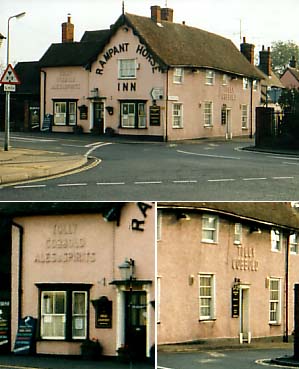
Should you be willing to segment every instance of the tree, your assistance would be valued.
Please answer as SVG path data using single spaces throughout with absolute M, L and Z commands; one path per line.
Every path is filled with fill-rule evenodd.
M 293 56 L 297 60 L 299 60 L 299 46 L 293 41 L 289 41 L 285 42 L 281 41 L 277 41 L 272 43 L 271 50 L 272 66 L 274 71 L 280 74 L 282 74 L 284 70 L 289 64 L 289 63 Z

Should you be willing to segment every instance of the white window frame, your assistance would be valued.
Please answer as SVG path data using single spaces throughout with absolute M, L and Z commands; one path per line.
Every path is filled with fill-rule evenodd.
M 298 234 L 296 233 L 294 233 L 289 236 L 289 246 L 290 254 L 297 255 L 299 254 L 298 245 Z
M 269 280 L 269 324 L 281 324 L 281 307 L 282 303 L 281 294 L 281 278 L 276 278 L 270 277 Z M 278 284 L 277 289 L 274 289 L 272 285 L 274 282 Z M 273 296 L 276 291 L 277 296 Z M 275 319 L 272 318 L 275 317 Z
M 211 101 L 204 101 L 204 107 L 203 111 L 204 117 L 204 127 L 211 128 L 209 127 L 213 127 L 213 102 Z
M 54 102 L 54 125 L 61 125 L 65 126 L 67 122 L 66 120 L 67 112 L 67 102 L 65 101 L 56 101 L 58 102 Z
M 217 215 L 209 214 L 203 214 L 202 217 L 202 242 L 207 243 L 216 243 L 218 242 L 219 222 L 219 218 Z M 215 226 L 208 226 L 210 225 L 207 225 L 211 223 L 211 219 L 213 219 L 213 224 L 214 222 Z M 207 233 L 209 233 L 212 232 L 212 237 L 207 237 Z
M 242 129 L 248 129 L 248 105 L 246 104 L 241 104 L 241 121 Z
M 257 91 L 258 89 L 258 80 L 253 80 L 252 84 L 253 82 L 253 91 Z
M 229 76 L 227 74 L 223 74 L 222 79 L 222 85 L 226 86 L 227 84 L 228 86 L 229 80 Z
M 173 103 L 172 106 L 172 128 L 177 129 L 183 128 L 183 104 L 181 103 Z
M 214 274 L 210 273 L 198 273 L 199 295 L 199 320 L 214 320 L 216 317 L 216 279 Z M 209 280 L 209 286 L 203 285 L 203 280 Z M 204 314 L 202 310 L 207 309 L 209 310 L 209 314 Z M 207 292 L 210 288 L 210 293 Z
M 173 83 L 176 84 L 182 84 L 184 79 L 184 69 L 180 67 L 181 68 L 174 68 L 173 79 Z
M 157 215 L 157 241 L 160 241 L 162 238 L 162 223 L 163 215 L 162 210 L 159 210 L 158 208 Z
M 49 340 L 65 340 L 66 336 L 66 316 L 67 312 L 66 309 L 66 305 L 67 293 L 64 291 L 42 291 L 41 294 L 41 338 Z M 63 326 L 63 335 L 55 335 L 51 336 L 46 334 L 46 329 L 45 324 L 53 323 L 53 320 L 58 320 L 59 317 Z M 54 311 L 55 307 L 56 299 L 58 294 L 62 294 L 64 297 L 64 309 L 63 313 Z M 47 298 L 46 295 L 50 295 L 53 297 L 46 303 L 53 302 L 52 311 L 51 313 L 45 311 L 45 307 L 44 302 Z M 50 309 L 50 306 L 47 307 Z
M 241 245 L 242 243 L 242 224 L 240 223 L 235 223 L 234 226 L 234 244 L 237 245 Z
M 206 69 L 205 82 L 206 85 L 214 85 L 215 83 L 215 72 L 214 70 Z
M 272 229 L 271 232 L 271 251 L 274 252 L 281 252 L 282 248 L 282 233 L 279 231 L 275 229 Z
M 161 308 L 160 310 L 161 304 L 161 279 L 163 279 L 159 276 L 157 276 L 157 289 L 156 293 L 157 297 L 157 313 L 156 320 L 157 318 L 157 323 L 160 323 L 161 321 Z
M 243 90 L 245 90 L 249 89 L 249 79 L 247 77 L 243 77 Z
M 72 318 L 71 316 L 72 322 L 72 339 L 76 340 L 78 339 L 79 340 L 86 339 L 87 335 L 87 297 L 88 295 L 86 291 L 72 291 Z M 74 311 L 75 303 L 74 305 L 75 299 L 75 294 L 83 294 L 84 296 L 84 312 L 82 313 L 77 313 Z M 74 334 L 74 325 L 77 323 L 73 324 L 76 319 L 81 319 L 83 323 L 84 331 L 83 329 L 84 334 L 79 336 Z
M 136 59 L 119 59 L 118 62 L 118 78 L 121 79 L 134 79 L 136 78 L 136 74 L 137 66 Z

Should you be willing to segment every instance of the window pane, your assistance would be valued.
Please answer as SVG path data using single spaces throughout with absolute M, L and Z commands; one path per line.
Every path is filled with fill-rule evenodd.
M 45 292 L 42 292 L 41 315 L 41 337 L 44 338 L 62 339 L 65 338 L 66 307 L 66 293 L 59 291 L 49 291 Z
M 72 328 L 72 338 L 77 339 L 87 338 L 86 337 L 87 315 L 87 310 L 86 306 L 87 302 L 87 293 L 85 292 L 73 292 L 73 305 Z
M 132 78 L 136 77 L 136 63 L 135 59 L 128 59 L 126 60 L 119 60 L 119 78 Z

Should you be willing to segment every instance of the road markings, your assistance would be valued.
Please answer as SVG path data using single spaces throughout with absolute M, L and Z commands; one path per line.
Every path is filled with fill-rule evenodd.
M 229 178 L 227 179 L 211 179 L 207 181 L 209 182 L 227 182 L 234 181 L 237 179 Z
M 140 182 L 136 181 L 138 182 L 134 182 L 134 184 L 138 185 L 153 184 L 162 184 L 162 181 L 138 181 Z
M 286 177 L 272 177 L 272 179 L 277 179 L 275 180 L 284 179 L 294 179 L 294 177 L 288 176 L 290 177 L 284 176 Z
M 298 167 L 299 163 L 293 162 L 283 162 L 283 164 L 290 165 L 297 165 Z
M 85 155 L 87 157 L 94 151 L 99 148 L 105 146 L 114 144 L 112 143 L 108 143 L 110 142 L 104 143 L 103 142 L 92 146 L 87 152 Z
M 38 138 L 30 138 L 20 137 L 12 136 L 11 139 L 18 141 L 36 142 L 53 142 L 57 141 L 56 139 L 52 139 Z
M 226 159 L 237 160 L 241 160 L 241 158 L 239 157 L 235 157 L 219 155 L 205 154 L 196 153 L 183 151 L 181 150 L 177 150 L 178 153 L 180 153 L 188 155 L 192 155 L 206 157 L 217 158 Z
M 265 177 L 258 177 L 256 178 L 245 178 L 241 179 L 244 181 L 248 181 L 263 180 L 267 180 L 267 178 Z
M 98 186 L 113 186 L 128 185 L 132 184 L 137 185 L 144 185 L 167 184 L 171 183 L 174 184 L 194 184 L 199 183 L 199 180 L 191 180 L 187 180 L 153 181 L 146 181 L 124 182 L 96 182 L 95 184 Z M 234 178 L 225 178 L 211 179 L 207 179 L 206 182 L 212 183 L 216 183 L 235 182 L 239 180 L 244 181 L 248 181 L 274 180 L 282 180 L 295 179 L 295 176 L 279 176 L 277 177 L 268 177 L 270 178 L 262 177 L 252 177 L 236 179 Z M 29 184 L 18 184 L 11 186 L 16 189 L 44 188 L 48 185 L 42 184 L 31 185 Z M 68 183 L 56 184 L 57 187 L 78 187 L 83 186 L 92 185 L 92 183 L 84 183 Z M 3 184 L 0 188 L 1 189 L 9 186 Z M 38 182 L 38 179 L 34 180 Z
M 43 184 L 40 185 L 19 185 L 13 187 L 18 189 L 19 188 L 42 188 L 47 186 Z
M 80 186 L 87 186 L 87 183 L 72 183 L 68 184 L 59 184 L 56 186 L 61 187 L 65 187 Z
M 9 369 L 7 368 L 16 369 L 38 369 L 38 367 L 22 366 L 13 365 L 9 364 L 0 364 L 0 368 L 2 368 Z
M 192 183 L 196 183 L 199 181 L 195 180 L 173 180 L 175 181 L 171 181 L 176 184 Z
M 95 184 L 101 186 L 114 185 L 125 185 L 125 182 L 99 182 Z

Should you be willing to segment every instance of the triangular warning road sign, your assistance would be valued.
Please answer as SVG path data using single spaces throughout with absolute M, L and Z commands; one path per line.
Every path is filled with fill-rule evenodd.
M 12 84 L 14 85 L 19 84 L 21 83 L 15 71 L 11 65 L 12 64 L 9 64 L 3 74 L 0 80 L 0 84 Z

